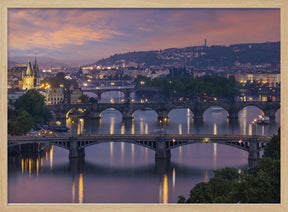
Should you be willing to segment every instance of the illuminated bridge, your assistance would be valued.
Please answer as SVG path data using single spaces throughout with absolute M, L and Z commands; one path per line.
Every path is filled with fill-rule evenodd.
M 23 144 L 39 144 L 37 143 L 53 145 L 69 150 L 69 158 L 85 157 L 85 148 L 92 145 L 110 142 L 124 142 L 139 145 L 155 151 L 155 159 L 169 159 L 171 156 L 170 150 L 184 145 L 200 143 L 216 143 L 230 146 L 249 152 L 248 160 L 257 160 L 259 157 L 259 152 L 264 148 L 271 138 L 271 136 L 264 136 L 254 135 L 250 136 L 244 135 L 212 135 L 208 134 L 204 135 L 198 134 L 172 135 L 174 134 L 161 135 L 163 136 L 152 134 L 138 135 L 116 134 L 111 135 L 105 134 L 97 134 L 93 135 L 80 135 L 74 136 L 68 135 L 39 137 L 37 136 L 8 136 L 8 147 L 17 146 Z
M 174 109 L 187 108 L 193 113 L 193 118 L 196 120 L 203 120 L 203 115 L 206 110 L 211 107 L 216 106 L 223 108 L 227 112 L 227 116 L 229 119 L 236 120 L 238 119 L 238 113 L 244 108 L 249 106 L 253 106 L 257 107 L 262 111 L 263 115 L 268 116 L 271 121 L 275 120 L 275 115 L 277 111 L 280 107 L 280 102 L 273 101 L 271 102 L 255 101 L 239 102 L 220 100 L 211 102 L 195 101 L 182 102 L 154 103 L 132 103 L 128 102 L 124 103 L 96 103 L 94 104 L 90 103 L 84 104 L 68 104 L 48 105 L 47 107 L 55 114 L 54 118 L 62 122 L 63 125 L 66 125 L 66 120 L 71 112 L 82 111 L 83 115 L 88 118 L 99 119 L 101 118 L 101 114 L 106 110 L 112 108 L 120 112 L 123 120 L 129 120 L 133 119 L 135 111 L 140 110 L 144 111 L 147 110 L 152 110 L 156 112 L 158 116 L 158 120 L 169 119 L 168 115 L 170 111 Z

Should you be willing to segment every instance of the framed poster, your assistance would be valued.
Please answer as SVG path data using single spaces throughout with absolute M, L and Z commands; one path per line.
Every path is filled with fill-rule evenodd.
M 4 211 L 41 210 L 118 210 L 132 211 L 139 210 L 210 210 L 221 211 L 225 208 L 236 210 L 272 210 L 281 211 L 287 209 L 287 168 L 286 143 L 285 100 L 287 61 L 287 4 L 283 1 L 259 2 L 192 2 L 188 1 L 172 2 L 105 2 L 77 1 L 52 4 L 47 1 L 8 1 L 1 1 L 1 69 L 3 73 L 1 79 L 1 207 Z M 280 152 L 273 152 L 266 161 L 257 159 L 269 155 L 265 149 L 271 139 L 280 141 L 281 136 L 281 178 L 277 178 Z M 281 179 L 281 191 L 275 190 Z M 249 191 L 253 182 L 258 185 Z M 227 172 L 233 179 L 227 179 Z

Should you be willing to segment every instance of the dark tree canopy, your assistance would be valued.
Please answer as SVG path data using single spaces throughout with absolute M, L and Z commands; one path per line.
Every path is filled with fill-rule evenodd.
M 279 127 L 278 134 L 274 136 L 273 136 L 271 140 L 267 145 L 264 151 L 264 157 L 269 157 L 276 160 L 280 160 L 280 129 Z
M 22 109 L 26 111 L 29 115 L 30 114 L 33 120 L 34 124 L 40 124 L 48 122 L 51 117 L 51 113 L 45 105 L 45 97 L 38 92 L 38 91 L 34 89 L 31 89 L 27 91 L 27 93 L 20 97 L 15 103 L 15 109 L 18 110 Z
M 278 135 L 274 135 L 266 147 L 265 146 L 264 157 L 260 159 L 257 166 L 248 170 L 244 170 L 240 175 L 235 168 L 226 168 L 216 171 L 214 177 L 210 179 L 208 183 L 198 183 L 190 192 L 190 196 L 186 199 L 182 195 L 178 197 L 178 203 L 280 203 L 280 129 Z
M 33 121 L 32 116 L 23 109 L 20 109 L 20 110 L 16 112 L 16 116 L 12 119 L 8 120 L 8 133 L 12 135 L 21 135 L 28 132 L 33 126 Z
M 202 96 L 204 95 L 211 96 L 232 97 L 238 95 L 238 92 L 236 88 L 237 83 L 234 77 L 230 77 L 229 79 L 221 77 L 213 76 L 205 76 L 203 77 L 195 77 L 197 78 L 189 77 L 185 77 L 163 78 L 156 78 L 150 82 L 150 86 L 155 87 L 161 87 L 164 94 L 174 95 L 179 96 Z

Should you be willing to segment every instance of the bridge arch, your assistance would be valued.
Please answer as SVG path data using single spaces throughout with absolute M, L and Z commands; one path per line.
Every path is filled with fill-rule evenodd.
M 154 151 L 155 151 L 156 145 L 156 143 L 152 141 L 128 141 L 116 140 L 112 140 L 109 142 L 118 143 L 123 143 L 121 142 L 133 144 L 146 148 L 150 149 Z M 80 145 L 79 149 L 86 149 L 84 148 L 99 144 L 106 143 L 108 142 L 106 141 L 97 141 L 99 142 L 91 141 L 83 141 Z
M 224 142 L 212 141 L 214 140 L 210 141 L 210 140 L 206 143 L 205 141 L 187 142 L 170 142 L 168 149 L 170 150 L 173 149 L 183 146 L 187 145 L 200 144 L 206 145 L 207 144 L 218 144 L 228 146 L 239 149 L 244 151 L 249 152 L 249 146 L 248 142 L 242 141 L 235 142 L 235 141 L 228 142 L 222 143 Z M 261 148 L 257 149 L 260 151 L 263 149 Z
M 169 110 L 167 114 L 167 115 L 169 118 L 169 120 L 173 120 L 177 118 L 180 118 L 184 120 L 188 120 L 186 119 L 188 118 L 192 120 L 194 115 L 193 111 L 187 106 L 188 107 L 178 108 L 174 107 Z M 181 112 L 182 116 L 180 117 L 179 114 L 180 116 L 179 112 L 181 111 L 185 111 L 184 114 L 182 113 Z
M 121 103 L 125 102 L 128 97 L 130 96 L 129 93 L 126 92 L 122 90 L 114 90 L 110 89 L 108 90 L 102 90 L 98 92 L 97 91 L 97 96 L 100 101 L 101 98 L 101 102 L 106 103 Z M 112 97 L 112 96 L 116 96 L 117 97 Z
M 252 122 L 254 119 L 258 118 L 259 115 L 263 115 L 263 116 L 265 115 L 262 109 L 261 108 L 254 105 L 248 105 L 243 107 L 239 110 L 238 114 L 240 118 L 241 117 L 245 119 L 247 119 L 248 122 Z M 249 114 L 248 109 L 255 111 L 252 113 L 251 111 Z
M 152 115 L 152 118 L 148 118 L 149 119 L 157 120 L 158 116 L 158 114 L 154 109 L 150 108 L 146 108 L 145 110 L 138 109 L 133 111 L 132 114 L 132 116 L 134 119 L 135 120 L 141 119 L 141 115 L 138 113 L 144 113 L 148 115 L 146 116 L 145 114 L 144 119 L 148 119 L 147 118 L 147 117 L 151 117 Z
M 208 107 L 207 107 L 203 113 L 204 120 L 205 118 L 206 120 L 206 121 L 210 119 L 211 118 L 210 116 L 207 120 L 207 114 L 210 113 L 214 118 L 214 115 L 218 122 L 218 120 L 223 118 L 225 122 L 227 119 L 228 116 L 229 118 L 229 113 L 227 108 L 220 105 L 212 105 Z M 226 114 L 226 117 L 223 117 L 223 114 Z
M 67 111 L 65 115 L 66 119 L 70 117 L 68 116 L 72 113 L 76 113 L 76 115 L 81 115 L 79 116 L 83 115 L 83 116 L 87 114 L 87 109 L 84 107 L 73 107 L 71 108 Z
M 100 111 L 99 112 L 99 117 L 102 118 L 103 113 L 110 111 L 116 111 L 119 115 L 120 113 L 122 118 L 123 116 L 123 115 L 121 111 L 116 107 L 109 107 L 105 108 Z

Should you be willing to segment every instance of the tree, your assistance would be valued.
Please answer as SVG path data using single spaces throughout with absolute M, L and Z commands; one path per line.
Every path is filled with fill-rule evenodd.
M 17 116 L 14 118 L 10 120 L 8 120 L 8 133 L 12 135 L 22 135 L 23 133 L 27 133 L 33 126 L 34 125 L 33 120 L 30 114 L 25 111 L 24 109 L 20 109 L 17 113 Z
M 98 103 L 98 100 L 93 97 L 90 97 L 89 99 L 89 103 L 95 104 Z
M 34 124 L 39 124 L 46 123 L 50 120 L 51 116 L 51 113 L 45 105 L 45 97 L 38 92 L 38 91 L 34 89 L 29 89 L 26 94 L 22 95 L 15 103 L 15 105 L 14 105 L 16 110 L 20 110 L 22 109 L 26 111 L 26 112 L 30 114 L 33 120 Z
M 81 96 L 80 96 L 78 100 L 80 100 L 80 102 L 84 104 L 84 103 L 88 103 L 89 101 L 89 97 L 87 95 L 83 95 Z
M 280 142 L 281 144 L 280 139 L 280 127 L 278 130 L 278 134 L 273 136 L 271 140 L 267 144 L 267 145 L 264 150 L 264 157 L 269 157 L 275 160 L 280 160 Z
M 274 135 L 264 150 L 264 157 L 260 159 L 258 165 L 248 170 L 244 170 L 239 176 L 237 170 L 233 168 L 225 168 L 215 172 L 215 176 L 210 179 L 208 183 L 198 183 L 190 192 L 190 194 L 187 200 L 182 196 L 178 196 L 178 203 L 280 203 L 280 128 L 277 135 Z

